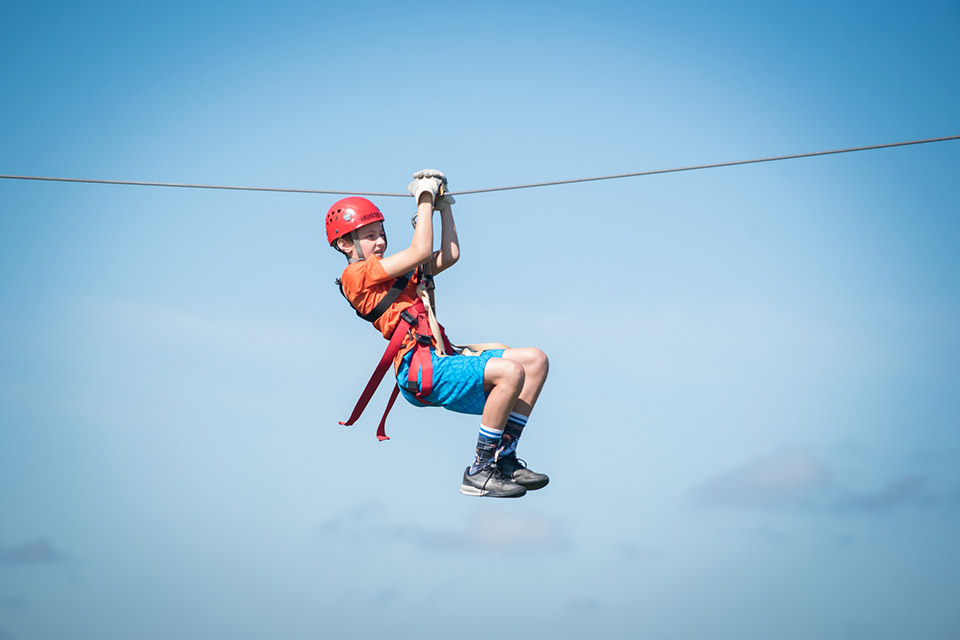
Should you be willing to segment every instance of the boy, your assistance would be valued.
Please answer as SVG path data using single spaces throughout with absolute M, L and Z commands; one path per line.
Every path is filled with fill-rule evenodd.
M 408 189 L 418 203 L 411 245 L 391 255 L 386 255 L 387 242 L 383 227 L 383 215 L 373 203 L 361 197 L 347 197 L 332 205 L 326 216 L 327 239 L 331 246 L 345 255 L 349 263 L 338 282 L 345 297 L 360 316 L 372 322 L 397 352 L 393 360 L 399 390 L 411 404 L 442 406 L 452 411 L 482 416 L 474 461 L 464 472 L 460 492 L 469 496 L 518 497 L 547 485 L 549 477 L 532 471 L 516 456 L 516 446 L 548 374 L 547 356 L 537 348 L 491 349 L 476 355 L 462 355 L 454 351 L 432 313 L 429 284 L 432 276 L 447 269 L 459 260 L 459 244 L 451 207 L 455 200 L 441 193 L 447 178 L 439 171 L 425 170 L 416 173 Z M 440 210 L 441 224 L 440 250 L 434 252 L 433 211 Z M 348 425 L 359 416 L 356 409 Z M 381 421 L 380 438 L 386 439 Z

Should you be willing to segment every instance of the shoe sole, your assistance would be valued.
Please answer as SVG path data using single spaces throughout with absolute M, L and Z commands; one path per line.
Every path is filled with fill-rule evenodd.
M 464 495 L 478 497 L 509 498 L 516 498 L 521 497 L 526 494 L 527 490 L 526 488 L 521 487 L 522 491 L 508 494 L 498 494 L 491 491 L 483 490 L 473 486 L 464 484 L 460 489 L 460 493 Z

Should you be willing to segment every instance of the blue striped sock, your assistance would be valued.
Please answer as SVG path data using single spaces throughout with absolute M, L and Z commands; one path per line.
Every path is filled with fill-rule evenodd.
M 511 454 L 516 452 L 517 444 L 529 417 L 512 411 L 509 417 L 505 427 L 504 433 L 500 442 L 500 448 L 497 452 L 497 458 Z
M 480 469 L 485 466 L 494 459 L 504 431 L 491 428 L 481 424 L 478 437 L 475 460 L 471 466 L 469 473 L 474 474 Z

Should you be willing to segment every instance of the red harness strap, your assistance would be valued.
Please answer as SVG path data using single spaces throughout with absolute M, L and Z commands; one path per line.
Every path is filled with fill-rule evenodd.
M 418 301 L 401 314 L 401 318 L 381 359 L 361 395 L 351 415 L 346 422 L 341 420 L 340 424 L 346 426 L 352 426 L 361 415 L 402 346 L 405 338 L 413 323 L 418 323 L 419 312 L 424 310 L 422 302 Z M 380 441 L 390 439 L 385 433 L 385 420 L 394 403 L 399 392 L 399 387 L 395 387 L 380 422 L 377 433 L 377 437 Z
M 425 399 L 432 391 L 432 360 L 431 351 L 432 341 L 429 335 L 419 334 L 412 354 L 408 375 L 408 389 L 417 389 L 415 396 L 421 403 L 429 404 Z M 418 371 L 420 375 L 420 383 L 418 388 Z
M 446 351 L 449 355 L 454 353 L 453 347 L 446 335 L 443 327 L 438 324 L 441 334 L 439 338 L 433 335 L 428 316 L 425 308 L 421 300 L 417 319 L 416 342 L 411 359 L 408 375 L 407 389 L 417 389 L 415 396 L 422 404 L 432 404 L 425 399 L 432 393 L 432 354 L 433 344 L 439 340 L 443 340 Z M 418 385 L 418 374 L 421 376 Z
M 418 388 L 417 379 L 420 371 L 421 383 L 415 397 L 424 404 L 430 404 L 425 399 L 432 392 L 432 365 L 431 354 L 433 337 L 423 302 L 419 300 L 402 312 L 400 320 L 381 359 L 361 395 L 349 419 L 340 425 L 351 426 L 359 419 L 383 378 L 402 347 L 405 338 L 410 330 L 414 328 L 414 336 L 417 341 L 414 347 L 410 367 L 410 389 Z M 399 394 L 399 387 L 395 385 L 378 426 L 377 437 L 381 441 L 390 439 L 385 433 L 385 421 Z M 441 336 L 449 352 L 453 352 L 445 333 L 441 327 Z

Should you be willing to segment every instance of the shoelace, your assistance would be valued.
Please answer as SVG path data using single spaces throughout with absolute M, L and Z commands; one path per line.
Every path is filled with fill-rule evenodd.
M 500 480 L 506 479 L 506 477 L 500 470 L 495 462 L 488 464 L 488 468 L 492 468 L 490 475 L 486 478 L 481 488 L 481 492 L 483 495 L 486 491 L 487 485 L 492 479 L 496 478 Z
M 516 463 L 519 468 L 527 468 L 527 464 L 524 460 L 517 457 L 515 453 L 512 454 L 501 459 L 508 462 L 512 458 Z M 498 468 L 499 471 L 499 465 Z

